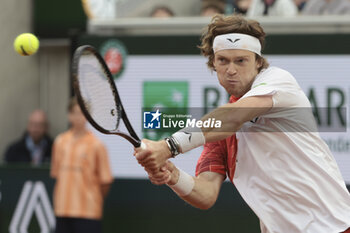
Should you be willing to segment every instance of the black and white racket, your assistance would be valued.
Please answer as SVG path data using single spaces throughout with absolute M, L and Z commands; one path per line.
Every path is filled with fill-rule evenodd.
M 141 147 L 141 142 L 134 130 L 128 119 L 120 98 L 114 81 L 111 73 L 104 60 L 94 47 L 87 45 L 78 47 L 74 54 L 72 65 L 72 69 L 73 87 L 82 111 L 86 118 L 92 126 L 102 133 L 119 135 L 129 141 L 135 147 Z M 122 132 L 118 130 L 120 119 L 122 119 L 129 133 Z

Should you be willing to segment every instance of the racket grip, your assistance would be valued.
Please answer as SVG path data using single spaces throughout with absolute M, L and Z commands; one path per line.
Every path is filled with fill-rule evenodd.
M 147 147 L 145 143 L 143 142 L 142 141 L 140 145 L 141 149 L 146 149 Z

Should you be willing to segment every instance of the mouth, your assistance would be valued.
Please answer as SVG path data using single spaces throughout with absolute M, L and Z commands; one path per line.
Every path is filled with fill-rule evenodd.
M 238 81 L 236 80 L 227 80 L 227 84 L 228 83 L 232 85 L 234 85 L 238 83 Z

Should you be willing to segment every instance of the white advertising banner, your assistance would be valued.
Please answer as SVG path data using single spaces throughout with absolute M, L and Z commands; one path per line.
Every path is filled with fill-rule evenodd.
M 143 138 L 143 106 L 151 104 L 164 107 L 164 105 L 179 106 L 189 108 L 205 108 L 226 103 L 228 97 L 226 92 L 218 83 L 215 72 L 211 73 L 206 64 L 206 59 L 198 55 L 177 55 L 159 56 L 155 55 L 145 56 L 128 56 L 125 70 L 122 76 L 116 80 L 118 90 L 130 121 L 139 136 Z M 293 74 L 306 94 L 310 99 L 314 107 L 327 109 L 343 107 L 347 109 L 350 93 L 350 56 L 328 55 L 276 55 L 266 56 L 271 66 L 276 66 L 287 70 Z M 108 148 L 112 170 L 116 177 L 131 178 L 146 178 L 146 173 L 133 156 L 133 146 L 124 139 L 114 135 L 103 135 L 96 132 Z M 346 132 L 321 132 L 321 136 L 328 144 L 339 166 L 346 183 L 350 184 L 350 135 L 348 127 Z M 188 173 L 194 175 L 196 163 L 200 155 L 202 148 L 198 148 L 190 152 L 178 156 L 173 162 Z M 330 125 L 343 120 L 334 110 L 331 114 L 320 114 L 318 121 L 320 125 Z M 153 138 L 150 133 L 148 137 Z

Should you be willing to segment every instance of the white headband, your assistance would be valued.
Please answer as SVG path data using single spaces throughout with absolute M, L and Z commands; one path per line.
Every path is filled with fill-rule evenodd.
M 225 34 L 216 36 L 214 39 L 213 45 L 213 49 L 214 53 L 221 50 L 232 49 L 238 49 L 247 50 L 255 53 L 261 56 L 261 45 L 259 40 L 255 37 L 245 34 L 235 33 L 231 33 L 229 34 Z

